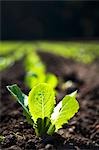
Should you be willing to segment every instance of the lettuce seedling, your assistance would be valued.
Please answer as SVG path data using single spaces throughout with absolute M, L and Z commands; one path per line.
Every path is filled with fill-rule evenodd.
M 45 83 L 41 83 L 32 88 L 33 89 L 29 92 L 29 96 L 27 96 L 23 93 L 22 93 L 20 89 L 16 84 L 11 86 L 7 86 L 8 90 L 15 96 L 17 100 L 21 105 L 24 111 L 24 115 L 26 116 L 28 122 L 33 125 L 34 128 L 36 133 L 38 136 L 42 136 L 46 134 L 51 135 L 55 132 L 56 132 L 61 128 L 63 124 L 68 123 L 68 120 L 70 120 L 78 110 L 79 109 L 79 105 L 75 97 L 77 92 L 76 91 L 71 94 L 67 95 L 55 106 L 56 103 L 55 98 L 55 92 L 53 88 L 49 84 Z
M 40 83 L 47 83 L 52 84 L 50 85 L 54 88 L 56 87 L 58 83 L 58 79 L 57 78 L 54 74 L 50 73 L 46 73 L 46 68 L 42 61 L 41 61 L 39 56 L 34 52 L 35 53 L 31 52 L 33 53 L 28 53 L 27 55 L 24 63 L 26 72 L 25 82 L 27 86 L 31 89 L 37 84 Z
M 38 73 L 34 71 L 35 72 L 31 71 L 29 73 L 28 71 L 25 78 L 25 82 L 27 86 L 31 89 L 33 88 L 31 87 L 33 87 L 39 83 L 43 83 L 45 80 L 45 73 L 39 72 L 41 73 Z
M 38 73 L 34 71 L 35 72 L 28 72 L 25 78 L 25 82 L 31 90 L 32 88 L 33 87 L 39 83 L 46 83 L 51 84 L 51 85 L 54 89 L 56 87 L 58 83 L 58 79 L 57 78 L 54 74 L 50 73 L 46 73 L 45 75 L 44 71 L 42 74 L 42 72 Z
M 35 53 L 37 52 L 31 52 L 27 54 L 24 62 L 26 72 L 31 71 L 35 72 L 33 71 L 37 72 L 35 73 L 45 72 L 46 69 L 44 64 L 43 63 L 40 59 L 40 57 Z
M 51 73 L 47 73 L 45 79 L 45 81 L 43 82 L 50 84 L 52 86 L 50 87 L 56 88 L 57 84 L 58 84 L 58 80 L 56 76 L 55 75 Z

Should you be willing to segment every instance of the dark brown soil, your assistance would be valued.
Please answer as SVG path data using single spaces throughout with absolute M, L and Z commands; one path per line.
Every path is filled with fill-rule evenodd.
M 31 125 L 28 124 L 25 118 L 22 113 L 22 109 L 20 106 L 13 98 L 6 89 L 6 85 L 11 85 L 9 84 L 17 83 L 21 88 L 23 92 L 27 94 L 29 90 L 23 82 L 24 78 L 25 72 L 22 61 L 16 62 L 11 68 L 7 69 L 1 73 L 0 72 L 1 78 L 1 107 L 0 105 L 1 114 L 0 135 L 5 136 L 1 143 L 1 150 L 32 150 L 37 149 L 44 150 L 57 150 L 55 149 L 64 150 L 78 150 L 82 149 L 84 150 L 88 149 L 93 150 L 99 150 L 99 61 L 95 61 L 95 62 L 89 65 L 78 63 L 72 60 L 57 56 L 47 53 L 43 53 L 39 52 L 40 57 L 45 63 L 47 67 L 47 71 L 55 73 L 59 78 L 60 82 L 57 88 L 58 92 L 57 97 L 57 102 L 66 94 L 78 89 L 78 96 L 77 98 L 80 104 L 80 108 L 79 112 L 75 116 L 75 117 L 70 120 L 68 125 L 64 125 L 63 128 L 58 131 L 58 133 L 53 135 L 52 137 L 48 136 L 40 138 L 35 136 L 35 132 Z M 62 89 L 62 83 L 69 80 L 73 80 L 73 86 L 66 89 Z

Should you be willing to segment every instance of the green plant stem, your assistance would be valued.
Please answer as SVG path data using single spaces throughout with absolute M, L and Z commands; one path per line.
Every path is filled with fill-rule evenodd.
M 55 131 L 55 127 L 54 126 L 56 125 L 52 124 L 51 124 L 47 132 L 48 135 L 52 135 L 54 132 Z
M 44 130 L 44 119 L 42 119 L 42 125 L 41 134 L 43 134 Z

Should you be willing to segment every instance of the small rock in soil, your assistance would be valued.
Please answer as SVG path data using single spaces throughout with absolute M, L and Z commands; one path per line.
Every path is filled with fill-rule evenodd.
M 19 146 L 15 145 L 11 146 L 12 147 L 5 149 L 8 150 L 21 150 L 21 148 Z
M 46 150 L 53 150 L 53 145 L 49 144 L 48 143 L 45 147 Z

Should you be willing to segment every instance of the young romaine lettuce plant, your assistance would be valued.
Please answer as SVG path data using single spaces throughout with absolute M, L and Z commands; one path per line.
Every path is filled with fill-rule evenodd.
M 52 84 L 50 85 L 54 88 L 56 87 L 58 83 L 58 79 L 57 78 L 54 74 L 50 73 L 46 73 L 46 68 L 42 61 L 40 59 L 38 55 L 34 52 L 27 54 L 24 64 L 25 64 L 25 68 L 27 73 L 26 72 L 25 82 L 26 84 L 30 89 L 36 85 L 36 84 L 41 83 L 47 83 Z
M 50 73 L 45 73 L 47 74 L 40 72 L 41 73 L 32 72 L 28 72 L 25 79 L 25 83 L 27 84 L 30 89 L 32 89 L 32 87 L 33 87 L 39 83 L 46 83 L 51 84 L 51 85 L 54 89 L 56 87 L 58 83 L 58 79 L 57 78 L 54 74 Z
M 17 100 L 21 105 L 28 122 L 33 125 L 33 129 L 34 128 L 36 133 L 38 136 L 42 136 L 48 134 L 48 135 L 52 135 L 53 133 L 58 131 L 58 129 L 62 128 L 62 125 L 68 122 L 74 115 L 78 111 L 79 107 L 79 105 L 76 99 L 76 91 L 71 94 L 67 95 L 55 106 L 56 102 L 55 97 L 55 92 L 51 85 L 46 83 L 41 83 L 33 87 L 28 96 L 21 92 L 20 88 L 15 84 L 10 86 L 7 86 L 7 89 L 15 96 Z
M 30 71 L 34 71 L 34 69 L 37 73 L 44 72 L 45 72 L 46 69 L 45 66 L 42 61 L 41 61 L 39 56 L 38 56 L 36 52 L 31 52 L 27 53 L 24 63 L 26 71 L 26 72 Z

